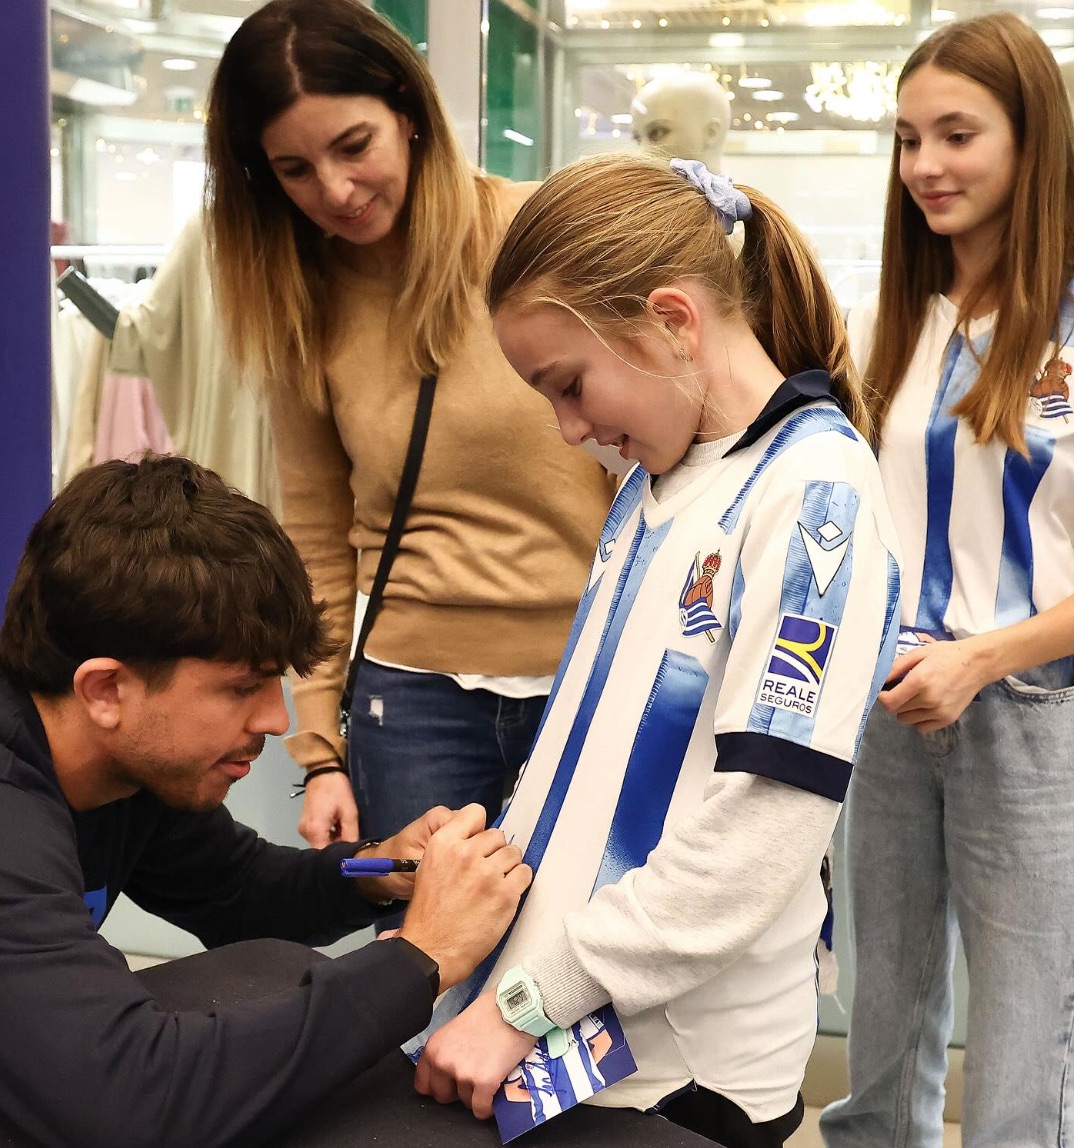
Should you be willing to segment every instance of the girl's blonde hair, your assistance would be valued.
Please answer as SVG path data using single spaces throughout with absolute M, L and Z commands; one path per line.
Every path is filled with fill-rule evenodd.
M 865 436 L 869 433 L 869 417 L 851 361 L 843 319 L 819 265 L 799 231 L 768 197 L 740 184 L 754 211 L 745 228 L 745 243 L 738 259 L 718 218 L 702 193 L 660 160 L 623 153 L 588 157 L 555 172 L 525 203 L 508 230 L 490 275 L 485 296 L 491 310 L 551 301 L 572 311 L 600 337 L 619 338 L 638 335 L 643 321 L 652 317 L 647 300 L 653 290 L 679 280 L 697 280 L 709 290 L 722 316 L 743 315 L 774 364 L 787 376 L 812 368 L 827 370 L 848 417 Z
M 998 438 L 1013 449 L 1026 451 L 1025 416 L 1032 378 L 1056 331 L 1061 303 L 1074 267 L 1074 135 L 1069 98 L 1054 58 L 1039 36 L 1019 16 L 997 13 L 945 26 L 919 45 L 906 62 L 899 79 L 899 89 L 925 63 L 983 85 L 1005 109 L 1018 147 L 1018 170 L 1007 225 L 991 266 L 961 302 L 959 324 L 966 335 L 971 317 L 986 298 L 995 298 L 999 314 L 975 384 L 952 410 L 967 421 L 981 444 Z M 930 297 L 951 288 L 954 269 L 950 238 L 932 232 L 899 176 L 900 144 L 896 139 L 889 176 L 877 326 L 865 378 L 876 395 L 875 424 L 880 429 L 907 370 L 924 325 Z
M 469 168 L 424 61 L 396 29 L 357 0 L 274 0 L 246 19 L 226 47 L 212 83 L 208 107 L 206 205 L 217 304 L 237 362 L 275 385 L 295 386 L 318 409 L 327 409 L 326 360 L 336 319 L 329 281 L 329 239 L 291 203 L 268 163 L 260 140 L 265 127 L 304 95 L 373 96 L 409 118 L 415 129 L 404 219 L 406 237 L 402 284 L 394 315 L 416 374 L 435 372 L 457 348 L 474 307 L 474 293 L 502 223 L 490 182 Z

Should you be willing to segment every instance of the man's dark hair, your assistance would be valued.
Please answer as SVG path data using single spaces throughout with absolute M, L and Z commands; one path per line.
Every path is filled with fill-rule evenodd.
M 269 510 L 227 486 L 217 474 L 181 457 L 148 457 L 137 463 L 110 461 L 85 470 L 71 480 L 32 529 L 8 598 L 0 639 L 0 671 L 18 688 L 56 697 L 70 692 L 75 668 L 93 657 L 111 657 L 140 668 L 146 678 L 157 678 L 179 658 L 190 657 L 250 664 L 254 669 L 291 667 L 304 676 L 339 647 L 328 635 L 322 605 L 313 603 L 310 580 L 299 554 Z

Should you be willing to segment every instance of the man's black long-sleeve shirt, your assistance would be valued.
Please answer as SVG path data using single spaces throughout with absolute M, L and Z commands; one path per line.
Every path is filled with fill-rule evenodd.
M 376 913 L 339 874 L 339 860 L 355 852 L 353 842 L 307 851 L 270 844 L 234 821 L 224 806 L 206 814 L 170 810 L 146 790 L 88 813 L 72 811 L 57 783 L 43 727 L 31 698 L 0 678 L 0 1112 L 47 1148 L 209 1146 L 257 1142 L 312 1108 L 316 1101 L 419 1031 L 429 1020 L 433 993 L 425 972 L 392 941 L 375 944 L 312 968 L 303 986 L 255 1004 L 223 1008 L 212 1014 L 163 1012 L 97 928 L 121 891 L 150 912 L 191 932 L 207 946 L 268 936 L 322 945 L 371 922 Z

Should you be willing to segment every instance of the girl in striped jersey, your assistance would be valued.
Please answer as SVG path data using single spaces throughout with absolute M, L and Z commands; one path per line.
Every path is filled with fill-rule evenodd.
M 901 653 L 868 726 L 848 803 L 848 852 L 858 980 L 849 1029 L 851 1096 L 828 1109 L 821 1122 L 828 1148 L 940 1145 L 947 1043 L 952 1031 L 952 967 L 956 924 L 963 937 L 970 974 L 962 1143 L 976 1147 L 1068 1144 L 1074 1110 L 1071 1056 L 1074 992 L 1074 416 L 1067 381 L 1074 359 L 1074 140 L 1068 96 L 1052 54 L 1028 24 L 1008 13 L 945 26 L 913 52 L 901 73 L 879 295 L 851 319 L 855 355 L 878 399 L 879 459 L 904 558 Z
M 816 942 L 827 908 L 819 870 L 844 795 L 867 713 L 890 667 L 897 630 L 898 575 L 893 532 L 873 454 L 861 433 L 868 424 L 837 306 L 804 240 L 771 200 L 692 163 L 618 155 L 583 160 L 552 176 L 521 209 L 498 256 L 487 291 L 497 336 L 514 369 L 550 402 L 567 443 L 595 441 L 634 463 L 612 507 L 538 736 L 501 825 L 536 872 L 531 895 L 502 945 L 468 983 L 441 998 L 418 1068 L 417 1087 L 443 1101 L 460 1098 L 485 1117 L 496 1089 L 544 1031 L 615 1005 L 638 1071 L 592 1096 L 590 1103 L 651 1110 L 733 1148 L 780 1146 L 801 1120 L 800 1084 L 817 1026 Z M 739 259 L 727 238 L 738 219 L 746 223 Z

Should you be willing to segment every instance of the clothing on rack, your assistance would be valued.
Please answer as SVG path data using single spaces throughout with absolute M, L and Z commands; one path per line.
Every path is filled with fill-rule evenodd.
M 126 457 L 166 446 L 220 473 L 227 482 L 276 511 L 279 505 L 270 427 L 255 388 L 246 384 L 230 361 L 213 306 L 201 215 L 195 215 L 186 225 L 152 279 L 137 284 L 93 279 L 92 285 L 121 310 L 110 346 L 69 303 L 60 306 L 54 349 L 54 479 L 57 487 L 80 469 L 105 457 Z
M 239 375 L 228 354 L 213 301 L 203 217 L 198 212 L 187 222 L 139 303 L 122 308 L 111 346 L 110 368 L 117 373 L 149 377 L 176 447 L 181 453 L 214 470 L 245 494 L 277 510 L 279 505 L 269 423 L 257 389 Z

